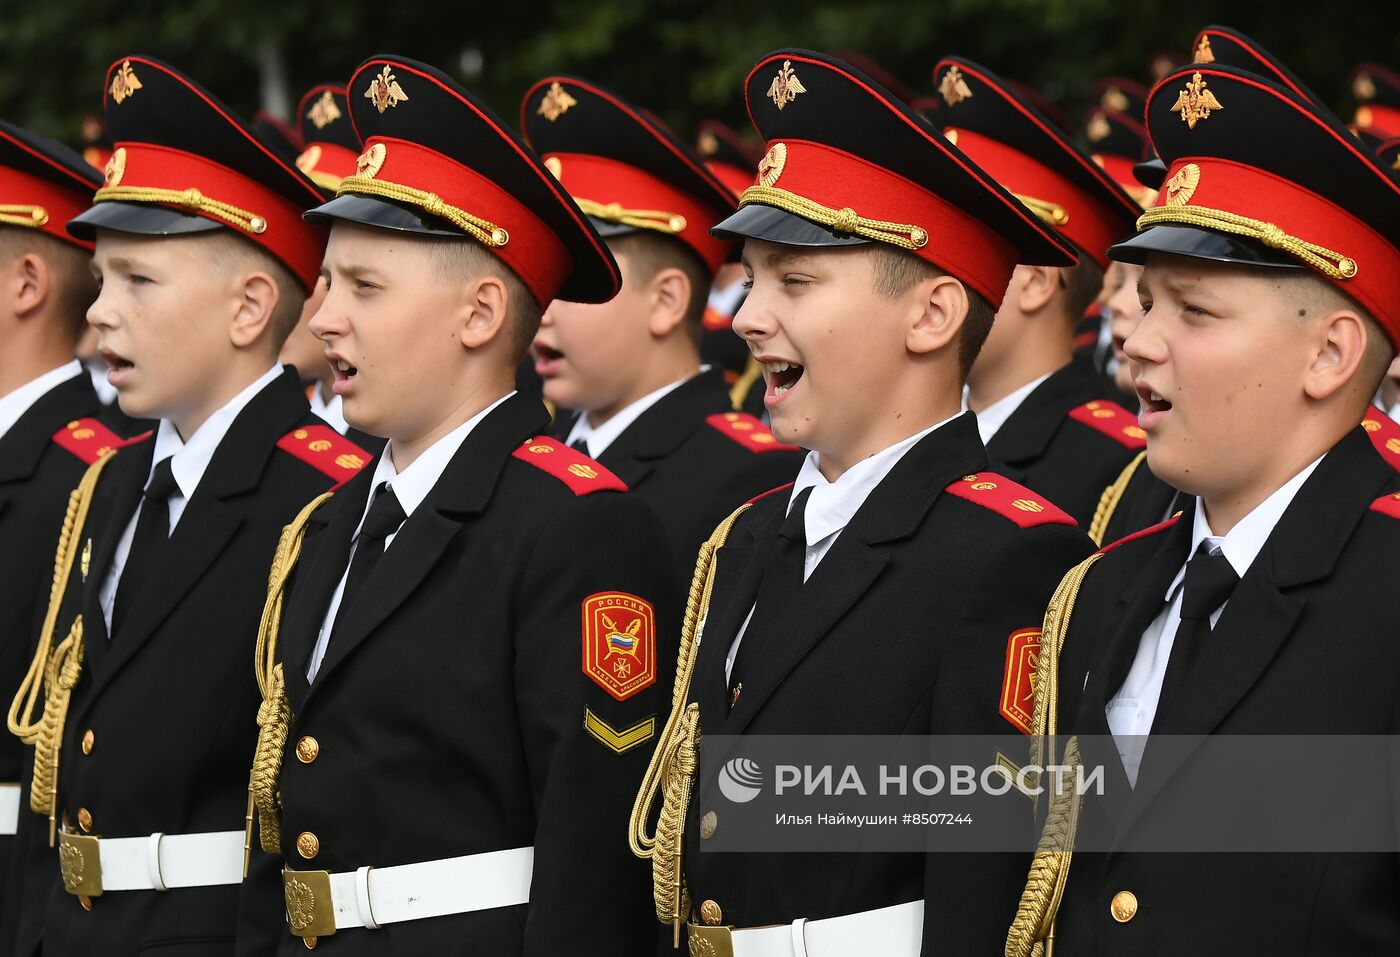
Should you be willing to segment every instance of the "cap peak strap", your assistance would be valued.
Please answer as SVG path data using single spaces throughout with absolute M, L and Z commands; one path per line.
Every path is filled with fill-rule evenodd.
M 49 222 L 49 215 L 46 209 L 40 205 L 18 204 L 0 204 L 0 224 L 33 228 L 40 228 Z
M 1059 227 L 1066 225 L 1069 221 L 1069 214 L 1063 207 L 1050 201 L 1044 200 L 1031 196 L 1017 193 L 1013 195 L 1044 222 L 1052 226 Z
M 216 199 L 205 196 L 200 190 L 193 188 L 178 190 L 153 187 L 127 186 L 110 186 L 98 189 L 94 195 L 94 203 L 108 201 L 142 203 L 161 203 L 181 206 L 194 212 L 204 212 L 249 233 L 260 234 L 266 231 L 268 224 L 264 217 Z
M 1287 233 L 1275 224 L 1222 210 L 1195 206 L 1162 206 L 1145 211 L 1136 223 L 1139 231 L 1154 225 L 1173 224 L 1199 227 L 1249 238 L 1290 254 L 1333 279 L 1350 279 L 1357 275 L 1358 268 L 1354 259 L 1322 246 L 1304 240 Z
M 740 207 L 753 203 L 773 206 L 838 232 L 880 241 L 909 250 L 921 249 L 928 241 L 928 231 L 916 225 L 873 220 L 862 217 L 849 207 L 835 209 L 777 187 L 756 185 L 745 190 L 741 197 Z
M 602 204 L 591 200 L 574 197 L 575 202 L 581 211 L 590 216 L 621 225 L 654 230 L 671 235 L 679 234 L 685 230 L 688 222 L 683 215 L 661 210 L 648 210 L 624 208 L 618 203 Z
M 347 194 L 385 198 L 417 207 L 430 214 L 449 221 L 486 246 L 496 248 L 506 246 L 510 237 L 506 229 L 448 203 L 434 193 L 397 183 L 360 176 L 350 176 L 341 181 L 337 196 Z

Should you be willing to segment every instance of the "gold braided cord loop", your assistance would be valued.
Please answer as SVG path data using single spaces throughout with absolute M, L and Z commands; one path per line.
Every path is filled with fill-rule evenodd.
M 744 402 L 751 388 L 762 376 L 762 368 L 754 356 L 750 354 L 743 372 L 731 386 L 729 392 L 732 408 L 737 411 L 742 411 Z
M 836 209 L 822 205 L 810 199 L 777 187 L 757 185 L 746 188 L 741 197 L 740 208 L 753 202 L 775 207 L 826 227 L 836 232 L 853 235 L 888 243 L 909 250 L 921 249 L 928 241 L 928 231 L 916 225 L 895 223 L 864 218 L 849 207 Z
M 37 205 L 19 204 L 0 204 L 0 224 L 33 228 L 43 227 L 49 220 L 49 214 L 45 208 Z
M 1141 230 L 1154 225 L 1169 224 L 1194 226 L 1249 238 L 1288 253 L 1333 279 L 1350 279 L 1357 274 L 1358 268 L 1355 260 L 1343 254 L 1288 234 L 1272 223 L 1253 219 L 1222 210 L 1196 206 L 1163 206 L 1147 210 L 1137 221 L 1137 228 Z
M 1133 476 L 1146 459 L 1146 449 L 1136 455 L 1133 459 L 1122 471 L 1112 484 L 1105 488 L 1096 506 L 1095 512 L 1088 529 L 1088 535 L 1098 547 L 1103 545 L 1108 526 Z
M 1005 957 L 1048 957 L 1053 944 L 1055 918 L 1069 871 L 1082 799 L 1073 789 L 1067 794 L 1052 791 L 1041 835 L 1005 946 Z M 1083 579 L 1103 554 L 1096 552 L 1070 570 L 1063 578 L 1046 609 L 1036 675 L 1030 746 L 1030 764 L 1043 767 L 1059 764 L 1069 767 L 1072 773 L 1056 779 L 1061 782 L 1077 781 L 1081 762 L 1077 738 L 1070 738 L 1061 761 L 1054 754 L 1058 722 L 1059 657 Z
M 100 475 L 117 450 L 110 451 L 89 467 L 70 495 L 60 532 L 49 601 L 34 658 L 13 699 L 6 717 L 9 732 L 35 748 L 30 810 L 50 818 L 50 846 L 54 840 L 58 760 L 71 693 L 80 676 L 84 654 L 82 615 L 77 615 L 66 637 L 55 648 L 53 637 L 86 519 Z M 32 720 L 42 685 L 48 688 L 39 721 Z
M 1055 203 L 1024 194 L 1012 194 L 1046 224 L 1058 227 L 1066 225 L 1069 220 L 1069 214 L 1063 207 Z
M 687 219 L 679 214 L 658 210 L 627 209 L 616 203 L 603 204 L 587 199 L 574 197 L 575 202 L 581 211 L 586 215 L 621 225 L 654 230 L 670 235 L 678 234 L 686 229 Z
M 118 185 L 100 188 L 94 195 L 94 202 L 110 201 L 140 203 L 155 203 L 179 206 L 192 212 L 204 212 L 248 233 L 261 234 L 267 230 L 267 220 L 262 216 L 225 202 L 205 196 L 197 189 L 174 190 L 162 188 Z
M 279 628 L 287 585 L 299 557 L 307 523 L 312 514 L 334 494 L 327 492 L 313 500 L 283 529 L 270 567 L 268 592 L 260 622 L 255 651 L 255 674 L 263 699 L 257 714 L 259 733 L 250 775 L 248 808 L 246 820 L 244 870 L 247 875 L 255 810 L 257 814 L 261 847 L 266 853 L 280 852 L 280 797 L 278 793 L 278 780 L 291 718 L 291 711 L 285 692 L 283 667 L 277 658 Z
M 343 181 L 343 177 L 313 169 L 305 174 L 314 182 L 324 189 L 332 191 L 337 191 Z
M 750 507 L 747 503 L 728 516 L 700 549 L 683 622 L 671 710 L 634 802 L 629 825 L 629 846 L 636 857 L 653 860 L 654 899 L 659 922 L 673 925 L 679 947 L 679 927 L 689 910 L 682 876 L 681 849 L 685 820 L 698 759 L 699 731 L 699 705 L 687 702 L 703 625 L 711 602 L 715 573 L 714 554 L 723 546 L 738 518 Z M 664 794 L 655 834 L 647 834 L 648 820 L 659 790 Z
M 504 228 L 447 203 L 437 194 L 396 183 L 357 175 L 341 180 L 337 195 L 356 195 L 383 198 L 417 207 L 430 214 L 449 221 L 486 246 L 496 248 L 505 246 L 509 241 L 509 232 Z

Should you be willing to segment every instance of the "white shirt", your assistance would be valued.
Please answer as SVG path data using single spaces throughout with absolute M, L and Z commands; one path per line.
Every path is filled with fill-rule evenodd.
M 1105 707 L 1107 722 L 1114 737 L 1130 783 L 1135 784 L 1147 735 L 1151 730 L 1174 640 L 1180 625 L 1185 573 L 1184 563 L 1164 595 L 1165 607 L 1143 633 L 1137 653 L 1123 685 Z M 1227 535 L 1217 536 L 1211 531 L 1202 502 L 1197 498 L 1188 559 L 1195 554 L 1204 541 L 1210 554 L 1223 552 L 1239 578 L 1243 578 L 1296 494 L 1321 461 L 1320 456 L 1248 513 Z M 1224 604 L 1210 615 L 1210 626 L 1214 627 L 1224 609 Z
M 689 376 L 669 384 L 648 394 L 628 405 L 597 427 L 590 426 L 587 412 L 581 411 L 565 442 L 571 446 L 580 439 L 585 441 L 589 456 L 596 459 L 636 420 L 664 397 L 695 377 Z M 709 366 L 701 366 L 697 373 L 706 371 Z
M 349 426 L 344 416 L 342 397 L 338 395 L 334 395 L 328 400 L 323 399 L 321 385 L 318 381 L 312 388 L 308 397 L 311 411 L 322 419 L 331 427 L 342 435 L 347 434 Z
M 996 433 L 1015 412 L 1030 394 L 1053 373 L 1046 373 L 991 404 L 981 412 L 977 413 L 978 429 L 984 444 L 988 444 Z
M 150 471 L 143 489 L 149 487 L 156 465 L 167 458 L 171 458 L 171 472 L 177 487 L 168 500 L 169 530 L 172 534 L 218 447 L 239 414 L 262 390 L 281 376 L 282 367 L 275 365 L 204 421 L 188 440 L 182 440 L 170 420 L 161 420 L 156 430 Z M 119 580 L 129 555 L 140 510 L 139 502 L 117 544 L 111 565 L 99 591 L 99 599 L 109 633 Z
M 834 482 L 828 482 L 819 469 L 820 452 L 810 451 L 806 457 L 791 491 L 786 512 L 790 511 L 797 497 L 806 489 L 811 488 L 804 514 L 806 545 L 803 574 L 805 584 L 851 519 L 877 487 L 911 449 L 927 436 L 965 413 L 960 412 L 853 465 Z M 754 612 L 751 608 L 730 647 L 724 663 L 727 682 L 742 640 Z
M 489 413 L 516 393 L 511 391 L 435 442 L 401 473 L 396 470 L 392 461 L 392 441 L 377 461 L 363 513 L 353 535 L 351 552 L 345 569 L 334 591 L 320 628 L 306 672 L 308 683 L 313 681 L 325 656 L 334 623 L 342 601 L 349 569 L 360 534 L 379 485 L 384 482 L 392 489 L 407 519 L 426 498 L 471 432 Z M 384 548 L 386 553 L 397 536 L 397 530 L 385 537 Z
M 84 364 L 100 400 L 103 404 L 110 406 L 118 400 L 118 390 L 109 382 L 108 375 L 110 368 L 100 356 L 96 356 L 87 360 Z
M 5 435 L 26 412 L 40 399 L 50 391 L 83 371 L 81 364 L 75 359 L 45 373 L 0 397 L 0 436 Z

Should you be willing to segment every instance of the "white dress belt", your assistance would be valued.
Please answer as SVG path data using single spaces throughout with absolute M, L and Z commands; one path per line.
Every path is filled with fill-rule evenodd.
M 19 816 L 21 786 L 17 783 L 11 784 L 0 784 L 0 836 L 16 835 Z
M 800 919 L 790 924 L 759 928 L 735 929 L 730 932 L 733 957 L 849 957 L 860 954 L 879 955 L 883 957 L 919 957 L 922 940 L 924 902 L 917 901 L 835 917 L 815 920 Z
M 330 883 L 337 931 L 350 928 L 377 929 L 380 925 L 451 915 L 528 903 L 533 867 L 533 846 L 381 868 L 363 867 L 355 871 L 330 874 Z
M 244 832 L 240 830 L 180 835 L 153 834 L 146 837 L 98 839 L 103 892 L 135 890 L 164 890 L 178 888 L 241 884 L 243 868 Z

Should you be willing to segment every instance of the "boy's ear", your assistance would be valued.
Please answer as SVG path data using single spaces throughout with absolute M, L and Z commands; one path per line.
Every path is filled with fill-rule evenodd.
M 1014 290 L 1018 311 L 1027 316 L 1034 315 L 1042 310 L 1050 303 L 1061 286 L 1063 271 L 1059 267 L 1019 265 L 1015 267 L 1013 280 L 1009 291 Z
M 1358 371 L 1365 363 L 1369 339 L 1373 332 L 1355 311 L 1348 309 L 1336 309 L 1316 321 L 1312 358 L 1305 371 L 1303 385 L 1305 394 L 1311 399 L 1322 400 L 1332 396 L 1352 382 Z
M 254 269 L 235 279 L 235 291 L 237 295 L 234 313 L 230 327 L 230 340 L 237 348 L 247 348 L 259 340 L 268 328 L 280 302 L 281 296 L 276 281 L 266 272 Z
M 461 305 L 461 319 L 458 329 L 458 336 L 462 345 L 469 350 L 482 348 L 498 338 L 507 322 L 510 303 L 510 294 L 505 282 L 498 276 L 486 275 L 466 284 Z
M 919 292 L 913 306 L 915 314 L 906 334 L 906 348 L 914 354 L 928 354 L 944 348 L 957 339 L 970 307 L 969 295 L 961 282 L 951 276 L 939 275 L 919 281 L 915 287 Z
M 6 292 L 10 297 L 10 309 L 14 315 L 23 318 L 31 315 L 48 301 L 53 282 L 53 272 L 49 264 L 43 257 L 31 252 L 26 252 L 15 258 L 6 271 L 5 284 Z
M 662 338 L 670 334 L 684 320 L 689 309 L 693 292 L 691 281 L 683 270 L 672 266 L 660 270 L 648 284 L 649 321 L 648 326 L 650 334 L 655 338 Z

